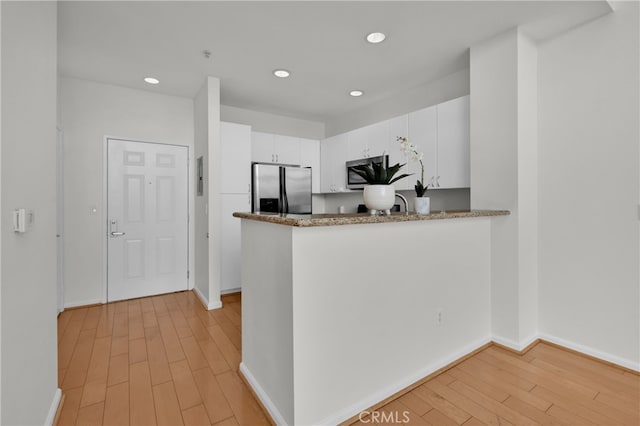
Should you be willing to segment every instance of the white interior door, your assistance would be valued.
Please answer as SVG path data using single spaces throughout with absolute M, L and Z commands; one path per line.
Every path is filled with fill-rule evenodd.
M 107 205 L 108 287 L 107 300 L 112 301 L 146 296 L 184 290 L 188 289 L 188 147 L 110 139 L 107 143 L 108 154 Z

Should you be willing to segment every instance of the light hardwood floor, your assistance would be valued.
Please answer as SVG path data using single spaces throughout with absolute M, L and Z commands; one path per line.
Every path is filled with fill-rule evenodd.
M 58 317 L 59 365 L 59 382 L 65 399 L 58 425 L 183 425 L 260 425 L 269 423 L 261 408 L 236 372 L 241 358 L 241 315 L 239 295 L 223 296 L 223 309 L 207 312 L 191 291 L 66 311 Z M 468 425 L 483 425 L 640 425 L 640 377 L 620 369 L 544 343 L 540 343 L 522 356 L 494 346 L 483 350 L 356 422 L 362 424 Z
M 496 346 L 489 347 L 384 406 L 369 417 L 365 417 L 355 424 L 375 424 L 374 420 L 392 419 L 388 424 L 408 419 L 408 424 L 445 426 L 450 425 L 568 425 L 572 426 L 595 425 L 640 425 L 640 377 L 624 370 L 545 343 L 540 342 L 522 356 Z
M 241 358 L 241 334 L 240 295 L 223 296 L 224 308 L 207 312 L 191 291 L 64 311 L 58 318 L 58 349 L 59 383 L 64 395 L 64 402 L 59 418 L 58 425 L 207 425 L 263 425 L 269 423 L 260 407 L 236 372 Z

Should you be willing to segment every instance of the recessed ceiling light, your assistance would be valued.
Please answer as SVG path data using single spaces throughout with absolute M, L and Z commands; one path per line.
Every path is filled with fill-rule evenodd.
M 353 90 L 349 92 L 350 96 L 355 97 L 359 97 L 363 95 L 364 93 L 363 91 L 359 90 Z
M 148 77 L 144 78 L 144 81 L 149 84 L 153 84 L 154 85 L 159 84 L 159 80 L 155 78 L 151 77 Z
M 284 69 L 277 69 L 273 71 L 273 74 L 277 77 L 282 78 L 286 78 L 290 76 L 290 72 Z
M 386 35 L 384 33 L 378 32 L 374 32 L 372 33 L 371 33 L 366 36 L 366 40 L 370 43 L 375 44 L 380 43 L 386 39 Z

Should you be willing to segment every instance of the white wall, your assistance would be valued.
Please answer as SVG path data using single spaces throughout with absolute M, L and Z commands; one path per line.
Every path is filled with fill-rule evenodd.
M 537 50 L 535 44 L 518 29 L 512 29 L 471 48 L 470 63 L 471 77 L 471 205 L 472 209 L 501 208 L 511 210 L 511 215 L 500 223 L 496 221 L 492 229 L 492 330 L 495 340 L 516 349 L 521 349 L 537 337 L 538 235 L 537 216 L 538 212 L 537 149 Z
M 321 122 L 311 121 L 256 111 L 225 105 L 220 105 L 220 115 L 222 121 L 244 124 L 252 126 L 252 130 L 261 132 L 305 138 L 314 139 L 323 139 L 325 136 L 325 124 Z
M 203 157 L 203 173 L 204 179 L 203 196 L 195 196 L 195 210 L 194 214 L 195 226 L 195 251 L 194 255 L 195 265 L 195 276 L 194 289 L 204 301 L 208 304 L 209 294 L 209 245 L 208 236 L 209 228 L 207 211 L 209 199 L 208 188 L 209 184 L 208 171 L 209 158 L 208 155 L 208 102 L 207 83 L 200 90 L 194 100 L 194 157 L 197 161 L 198 157 Z M 194 163 L 193 169 L 195 174 L 197 165 Z
M 57 6 L 55 2 L 2 2 L 1 41 L 2 62 L 1 137 L 1 233 L 1 342 L 1 425 L 40 425 L 52 420 L 51 411 L 55 409 L 57 390 L 56 257 L 55 224 L 56 140 Z M 34 223 L 27 233 L 19 235 L 12 231 L 10 213 L 17 208 L 25 208 L 34 211 Z
M 2 198 L 1 194 L 2 182 L 2 139 L 2 102 L 0 101 L 0 216 L 1 218 L 2 206 Z M 2 226 L 0 223 L 0 320 L 2 316 L 2 246 L 1 242 L 4 231 Z M 2 83 L 1 85 L 2 77 L 2 33 L 1 29 L 2 27 L 2 2 L 0 2 L 0 100 L 2 99 Z M 1 378 L 2 372 L 2 328 L 0 323 L 0 422 L 2 418 L 2 382 Z
M 426 84 L 394 95 L 381 101 L 370 104 L 338 116 L 330 117 L 326 122 L 325 137 L 329 137 L 385 120 L 469 94 L 469 70 L 463 70 Z M 366 102 L 366 98 L 362 98 L 362 102 Z
M 492 226 L 492 291 L 492 333 L 501 340 L 518 343 L 518 254 L 516 249 L 518 242 L 518 222 L 517 139 L 518 135 L 517 74 L 517 30 L 512 30 L 471 48 L 470 65 L 471 94 L 470 98 L 471 194 L 471 209 L 509 209 L 512 214 Z
M 639 3 L 621 2 L 615 5 L 615 12 L 577 28 L 539 46 L 539 141 L 540 313 L 540 331 L 582 349 L 640 368 L 639 259 L 638 203 L 639 199 L 639 57 Z
M 103 199 L 104 137 L 111 136 L 142 141 L 188 145 L 193 160 L 193 100 L 70 78 L 59 78 L 60 90 L 61 121 L 65 139 L 65 189 L 65 306 L 83 305 L 105 301 L 103 232 L 107 214 Z M 90 213 L 92 207 L 97 207 L 97 214 Z M 193 173 L 191 173 L 190 186 L 193 189 Z
M 220 297 L 221 285 L 221 256 L 222 244 L 221 231 L 222 223 L 221 216 L 222 212 L 221 181 L 221 164 L 223 160 L 221 156 L 220 127 L 220 79 L 213 77 L 207 77 L 206 85 L 207 97 L 207 138 L 209 159 L 208 164 L 208 190 L 209 205 L 208 218 L 209 238 L 208 242 L 209 260 L 209 286 L 208 309 L 221 307 Z

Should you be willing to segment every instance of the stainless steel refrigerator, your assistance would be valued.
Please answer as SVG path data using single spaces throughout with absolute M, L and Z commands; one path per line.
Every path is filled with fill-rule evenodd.
M 252 213 L 269 213 L 312 214 L 312 191 L 311 168 L 267 163 L 252 163 Z

